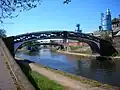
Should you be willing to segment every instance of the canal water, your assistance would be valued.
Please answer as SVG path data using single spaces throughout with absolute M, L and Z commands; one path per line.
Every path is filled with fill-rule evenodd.
M 42 49 L 38 52 L 34 52 L 29 54 L 22 52 L 17 52 L 16 55 L 17 57 L 21 57 L 38 63 L 42 65 L 50 67 L 56 69 L 66 72 L 74 74 L 80 76 L 86 77 L 90 79 L 96 80 L 103 83 L 110 84 L 115 86 L 119 86 L 120 88 L 120 60 L 114 60 L 114 62 L 111 60 L 97 60 L 88 58 L 84 58 L 76 56 L 63 54 L 54 52 L 52 52 L 48 49 Z

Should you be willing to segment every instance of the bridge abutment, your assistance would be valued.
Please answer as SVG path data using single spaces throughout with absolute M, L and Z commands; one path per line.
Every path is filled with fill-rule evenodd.
M 13 57 L 15 56 L 14 49 L 14 36 L 11 37 L 3 38 L 3 40 L 6 46 L 10 52 Z
M 104 40 L 100 40 L 100 52 L 101 56 L 111 56 L 115 53 L 118 53 L 116 49 L 115 49 L 113 45 L 112 47 L 112 44 L 108 41 Z

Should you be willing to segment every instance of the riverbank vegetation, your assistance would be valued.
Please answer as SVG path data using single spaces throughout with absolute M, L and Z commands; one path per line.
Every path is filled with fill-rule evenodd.
M 2 29 L 0 29 L 0 38 L 4 38 L 7 37 L 6 32 L 6 30 Z
M 101 87 L 107 89 L 115 90 L 114 89 L 116 87 L 111 86 L 113 85 L 104 84 L 94 80 L 89 79 L 79 76 L 78 76 L 68 73 L 62 71 L 56 70 L 58 69 L 53 69 L 46 66 L 35 64 L 40 67 L 46 68 L 46 69 L 56 73 L 58 73 L 64 76 L 68 77 L 72 79 L 74 79 L 81 82 L 81 83 L 90 85 L 92 87 Z M 112 89 L 112 88 L 113 88 L 113 89 Z
M 88 45 L 88 47 L 82 46 L 70 46 L 70 52 L 78 53 L 91 54 L 92 54 L 92 51 Z
M 29 80 L 33 85 L 36 89 L 37 90 L 65 90 L 65 88 L 58 84 L 54 81 L 50 80 L 46 77 L 42 75 L 37 72 L 31 70 L 28 64 L 21 62 L 19 62 L 19 64 L 22 70 L 28 78 Z
M 40 45 L 39 44 L 41 43 L 35 40 L 32 41 L 30 41 L 26 42 L 19 47 L 19 49 L 24 49 L 25 51 L 25 49 L 31 52 L 34 51 L 38 51 L 40 49 Z
M 91 50 L 87 50 L 83 51 L 71 51 L 69 52 L 78 53 L 88 54 L 92 55 L 92 54 Z
M 112 55 L 113 57 L 118 56 L 120 56 L 120 52 L 116 53 L 113 53 Z

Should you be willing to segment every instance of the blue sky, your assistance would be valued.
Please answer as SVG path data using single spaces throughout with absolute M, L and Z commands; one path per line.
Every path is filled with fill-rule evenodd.
M 72 2 L 68 4 L 63 4 L 63 0 L 42 0 L 42 1 L 41 5 L 34 9 L 29 10 L 31 11 L 22 12 L 17 18 L 11 19 L 7 19 L 3 22 L 8 23 L 14 23 L 12 24 L 5 24 L 0 26 L 0 27 L 5 29 L 7 31 L 7 35 L 9 36 L 22 34 L 24 33 L 41 31 L 46 30 L 70 30 L 74 31 L 76 28 L 76 24 L 79 23 L 81 24 L 81 29 L 82 27 L 83 32 L 92 32 L 98 29 L 98 27 L 100 24 L 100 15 L 102 12 L 105 13 L 107 8 L 110 8 L 112 14 L 112 18 L 114 17 L 118 17 L 118 14 L 120 14 L 120 1 L 118 0 L 72 0 Z

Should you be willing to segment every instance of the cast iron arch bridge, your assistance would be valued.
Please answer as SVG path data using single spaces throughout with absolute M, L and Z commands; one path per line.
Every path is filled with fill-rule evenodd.
M 14 41 L 13 40 L 14 46 L 14 50 L 15 52 L 17 48 L 22 44 L 27 41 L 34 40 L 50 39 L 64 39 L 64 42 L 65 44 L 67 39 L 74 40 L 78 40 L 80 42 L 84 42 L 88 44 L 91 48 L 91 49 L 94 53 L 98 53 L 102 56 L 110 56 L 114 53 L 118 53 L 117 52 L 110 42 L 107 41 L 91 35 L 78 32 L 68 31 L 44 31 L 40 32 L 35 32 L 23 34 L 15 36 L 12 37 Z

